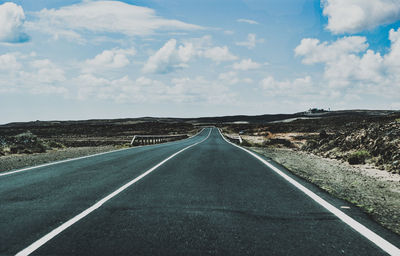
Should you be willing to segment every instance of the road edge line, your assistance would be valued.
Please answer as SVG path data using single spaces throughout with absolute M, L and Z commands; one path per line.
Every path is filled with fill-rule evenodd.
M 199 144 L 203 142 L 208 139 L 213 129 L 211 128 L 208 136 L 204 139 L 196 143 L 190 145 L 176 152 L 154 166 L 148 170 L 127 183 L 105 197 L 90 207 L 53 230 L 34 242 L 30 245 L 16 254 L 16 256 L 25 256 L 31 254 L 43 245 L 56 236 L 72 225 L 88 215 L 92 212 L 99 208 L 105 203 L 117 195 L 149 174 L 169 160 L 186 150 Z
M 0 177 L 9 175 L 34 169 L 40 168 L 67 162 L 79 160 L 88 158 L 102 155 L 117 152 L 131 149 L 136 148 L 148 146 L 152 146 L 150 145 L 147 145 L 143 146 L 139 146 L 126 148 L 120 149 L 104 152 L 78 157 L 61 160 L 53 162 L 46 163 L 35 166 L 28 167 L 11 171 L 1 172 L 0 173 Z M 204 127 L 201 131 L 194 135 L 188 138 L 184 139 L 185 140 L 192 138 L 200 134 L 204 129 Z M 164 145 L 168 143 L 170 142 L 167 142 L 167 143 L 163 143 Z
M 218 130 L 223 139 L 228 143 L 248 153 L 263 163 L 291 184 L 304 193 L 309 197 L 322 206 L 341 220 L 346 224 L 363 236 L 390 255 L 396 256 L 400 255 L 400 249 L 372 231 L 365 226 L 355 220 L 329 203 L 313 192 L 280 170 L 276 167 L 269 163 L 264 159 L 253 152 L 229 141 L 224 137 L 219 127 Z

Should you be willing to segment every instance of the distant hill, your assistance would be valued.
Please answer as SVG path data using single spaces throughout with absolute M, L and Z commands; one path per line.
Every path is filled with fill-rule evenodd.
M 265 123 L 286 120 L 295 119 L 303 117 L 316 117 L 320 118 L 329 117 L 338 117 L 342 116 L 348 118 L 352 116 L 358 117 L 367 116 L 383 116 L 396 113 L 400 113 L 400 111 L 382 110 L 341 110 L 337 111 L 329 111 L 313 113 L 308 112 L 308 111 L 290 114 L 277 114 L 251 115 L 242 115 L 224 116 L 210 117 L 188 118 L 158 117 L 149 117 L 109 119 L 74 120 L 66 121 L 59 121 L 55 120 L 51 121 L 16 122 L 0 125 L 0 127 L 32 127 L 30 126 L 43 127 L 56 126 L 61 124 L 66 125 L 77 125 L 81 124 L 88 125 L 108 125 L 117 124 L 121 125 L 126 124 L 130 124 L 142 122 L 152 122 L 175 123 L 209 124 L 234 123 L 234 122 L 261 123 Z

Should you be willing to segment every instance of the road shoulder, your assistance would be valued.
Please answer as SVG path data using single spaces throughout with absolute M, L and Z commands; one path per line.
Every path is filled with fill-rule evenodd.
M 259 148 L 253 147 L 248 149 L 250 149 L 273 160 L 282 165 L 296 175 L 307 180 L 336 197 L 343 199 L 359 207 L 369 214 L 374 219 L 385 227 L 399 234 L 400 234 L 400 196 L 400 183 L 397 175 L 381 175 L 373 170 L 366 172 L 358 167 L 349 165 L 333 159 L 327 159 L 307 153 L 287 149 L 267 148 Z
M 115 146 L 99 146 L 97 147 L 85 147 L 67 148 L 54 150 L 50 150 L 44 153 L 24 154 L 19 154 L 3 156 L 0 157 L 0 173 L 12 170 L 17 169 L 34 166 L 64 160 L 96 154 L 116 150 L 122 148 Z

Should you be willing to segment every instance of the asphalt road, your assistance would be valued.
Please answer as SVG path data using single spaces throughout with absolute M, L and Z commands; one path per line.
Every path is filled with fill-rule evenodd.
M 373 239 L 368 239 L 250 154 L 226 142 L 217 130 L 208 128 L 195 137 L 181 141 L 135 148 L 0 176 L 0 255 L 27 254 L 30 247 L 32 255 L 364 255 L 388 255 Z M 352 206 L 348 209 L 339 209 L 349 204 L 333 198 L 278 166 L 280 170 L 331 204 L 387 241 L 391 246 L 393 256 L 400 244 L 399 237 L 378 225 Z M 36 241 L 42 241 L 39 247 L 32 245 Z M 98 202 L 97 208 L 90 208 Z M 117 193 L 111 194 L 122 187 Z

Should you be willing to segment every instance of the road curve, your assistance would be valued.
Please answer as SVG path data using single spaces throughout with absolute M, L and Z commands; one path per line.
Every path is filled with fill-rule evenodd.
M 254 157 L 224 140 L 217 129 L 208 128 L 193 138 L 171 143 L 141 147 L 29 170 L 0 177 L 0 255 L 13 255 L 22 251 L 97 203 L 136 178 L 141 177 L 95 209 L 32 251 L 32 255 L 388 255 L 385 251 L 361 235 Z M 358 210 L 351 207 L 346 213 L 388 241 L 395 247 L 400 245 L 399 237 L 379 226 Z M 336 207 L 347 204 L 326 194 L 309 184 L 283 171 Z

